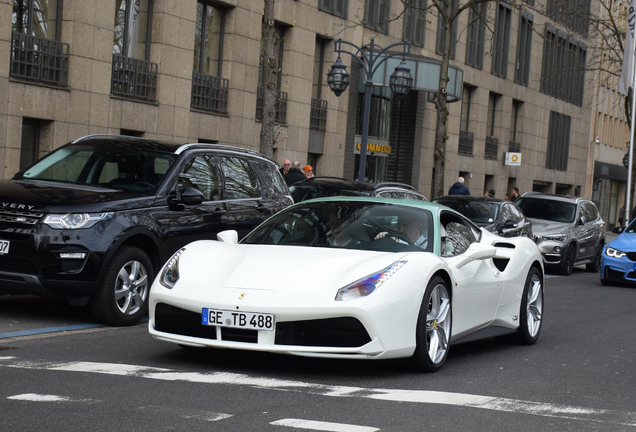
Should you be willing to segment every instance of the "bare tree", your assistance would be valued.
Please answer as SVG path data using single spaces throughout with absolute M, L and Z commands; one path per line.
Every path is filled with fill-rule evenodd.
M 274 8 L 275 0 L 264 0 L 264 12 L 262 24 L 261 51 L 261 56 L 260 60 L 261 64 L 263 81 L 263 100 L 262 121 L 260 137 L 260 152 L 269 158 L 273 158 L 273 151 L 276 127 L 275 123 L 276 117 L 277 81 L 277 75 L 280 71 L 276 54 L 276 38 Z

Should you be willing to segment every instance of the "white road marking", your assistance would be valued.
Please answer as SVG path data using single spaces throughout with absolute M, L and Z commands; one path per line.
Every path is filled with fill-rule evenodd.
M 399 402 L 420 403 L 459 406 L 497 411 L 594 422 L 636 427 L 636 412 L 626 412 L 578 407 L 505 398 L 457 393 L 420 390 L 381 389 L 357 387 L 334 386 L 298 381 L 254 377 L 242 374 L 219 372 L 204 373 L 182 372 L 170 369 L 135 365 L 89 362 L 36 362 L 20 361 L 13 357 L 0 357 L 0 367 L 92 373 L 137 377 L 138 378 L 211 384 L 241 385 L 274 390 L 306 392 L 312 394 L 334 397 L 352 397 Z
M 46 395 L 30 393 L 25 394 L 17 395 L 7 397 L 7 399 L 40 402 L 53 402 L 66 401 L 70 401 L 70 398 L 68 397 L 53 395 Z
M 326 422 L 298 419 L 283 419 L 269 423 L 272 425 L 291 427 L 302 429 L 308 429 L 318 431 L 341 432 L 371 432 L 380 431 L 377 428 L 353 425 L 337 423 Z

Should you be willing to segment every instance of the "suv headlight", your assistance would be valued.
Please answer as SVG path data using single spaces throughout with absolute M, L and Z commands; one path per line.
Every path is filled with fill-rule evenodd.
M 568 237 L 567 234 L 555 234 L 553 235 L 541 235 L 540 238 L 545 241 L 553 241 L 563 243 L 565 243 Z
M 111 219 L 113 215 L 112 211 L 107 213 L 79 213 L 57 214 L 50 214 L 45 217 L 43 223 L 55 229 L 83 229 L 92 227 L 99 222 Z
M 627 255 L 626 253 L 617 249 L 615 249 L 611 247 L 607 247 L 605 251 L 605 255 L 615 258 L 621 258 Z

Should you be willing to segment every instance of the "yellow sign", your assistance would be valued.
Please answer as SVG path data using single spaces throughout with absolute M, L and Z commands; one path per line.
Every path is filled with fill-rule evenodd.
M 367 152 L 373 152 L 378 153 L 391 154 L 391 146 L 387 145 L 368 143 L 367 144 Z M 358 151 L 362 150 L 361 149 L 361 144 L 359 141 L 356 146 Z

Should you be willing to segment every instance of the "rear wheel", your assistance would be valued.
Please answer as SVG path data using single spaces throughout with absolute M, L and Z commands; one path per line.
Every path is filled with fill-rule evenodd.
M 452 322 L 452 311 L 449 290 L 445 281 L 440 277 L 436 276 L 429 282 L 423 299 L 418 318 L 416 332 L 416 348 L 414 354 L 409 360 L 409 365 L 413 370 L 425 372 L 433 372 L 438 370 L 444 362 L 448 354 Z
M 117 252 L 109 263 L 100 286 L 89 302 L 91 311 L 96 319 L 106 324 L 117 326 L 135 325 L 147 312 L 148 304 L 148 295 L 153 278 L 151 261 L 145 253 L 137 247 L 126 246 Z
M 537 340 L 541 331 L 543 314 L 543 282 L 540 271 L 536 268 L 532 267 L 529 272 L 526 280 L 520 306 L 520 312 L 519 327 L 516 338 L 519 343 L 529 345 L 534 344 Z
M 603 249 L 603 244 L 602 244 L 598 246 L 597 250 L 592 262 L 587 264 L 586 265 L 586 271 L 596 273 L 600 271 L 602 253 Z

